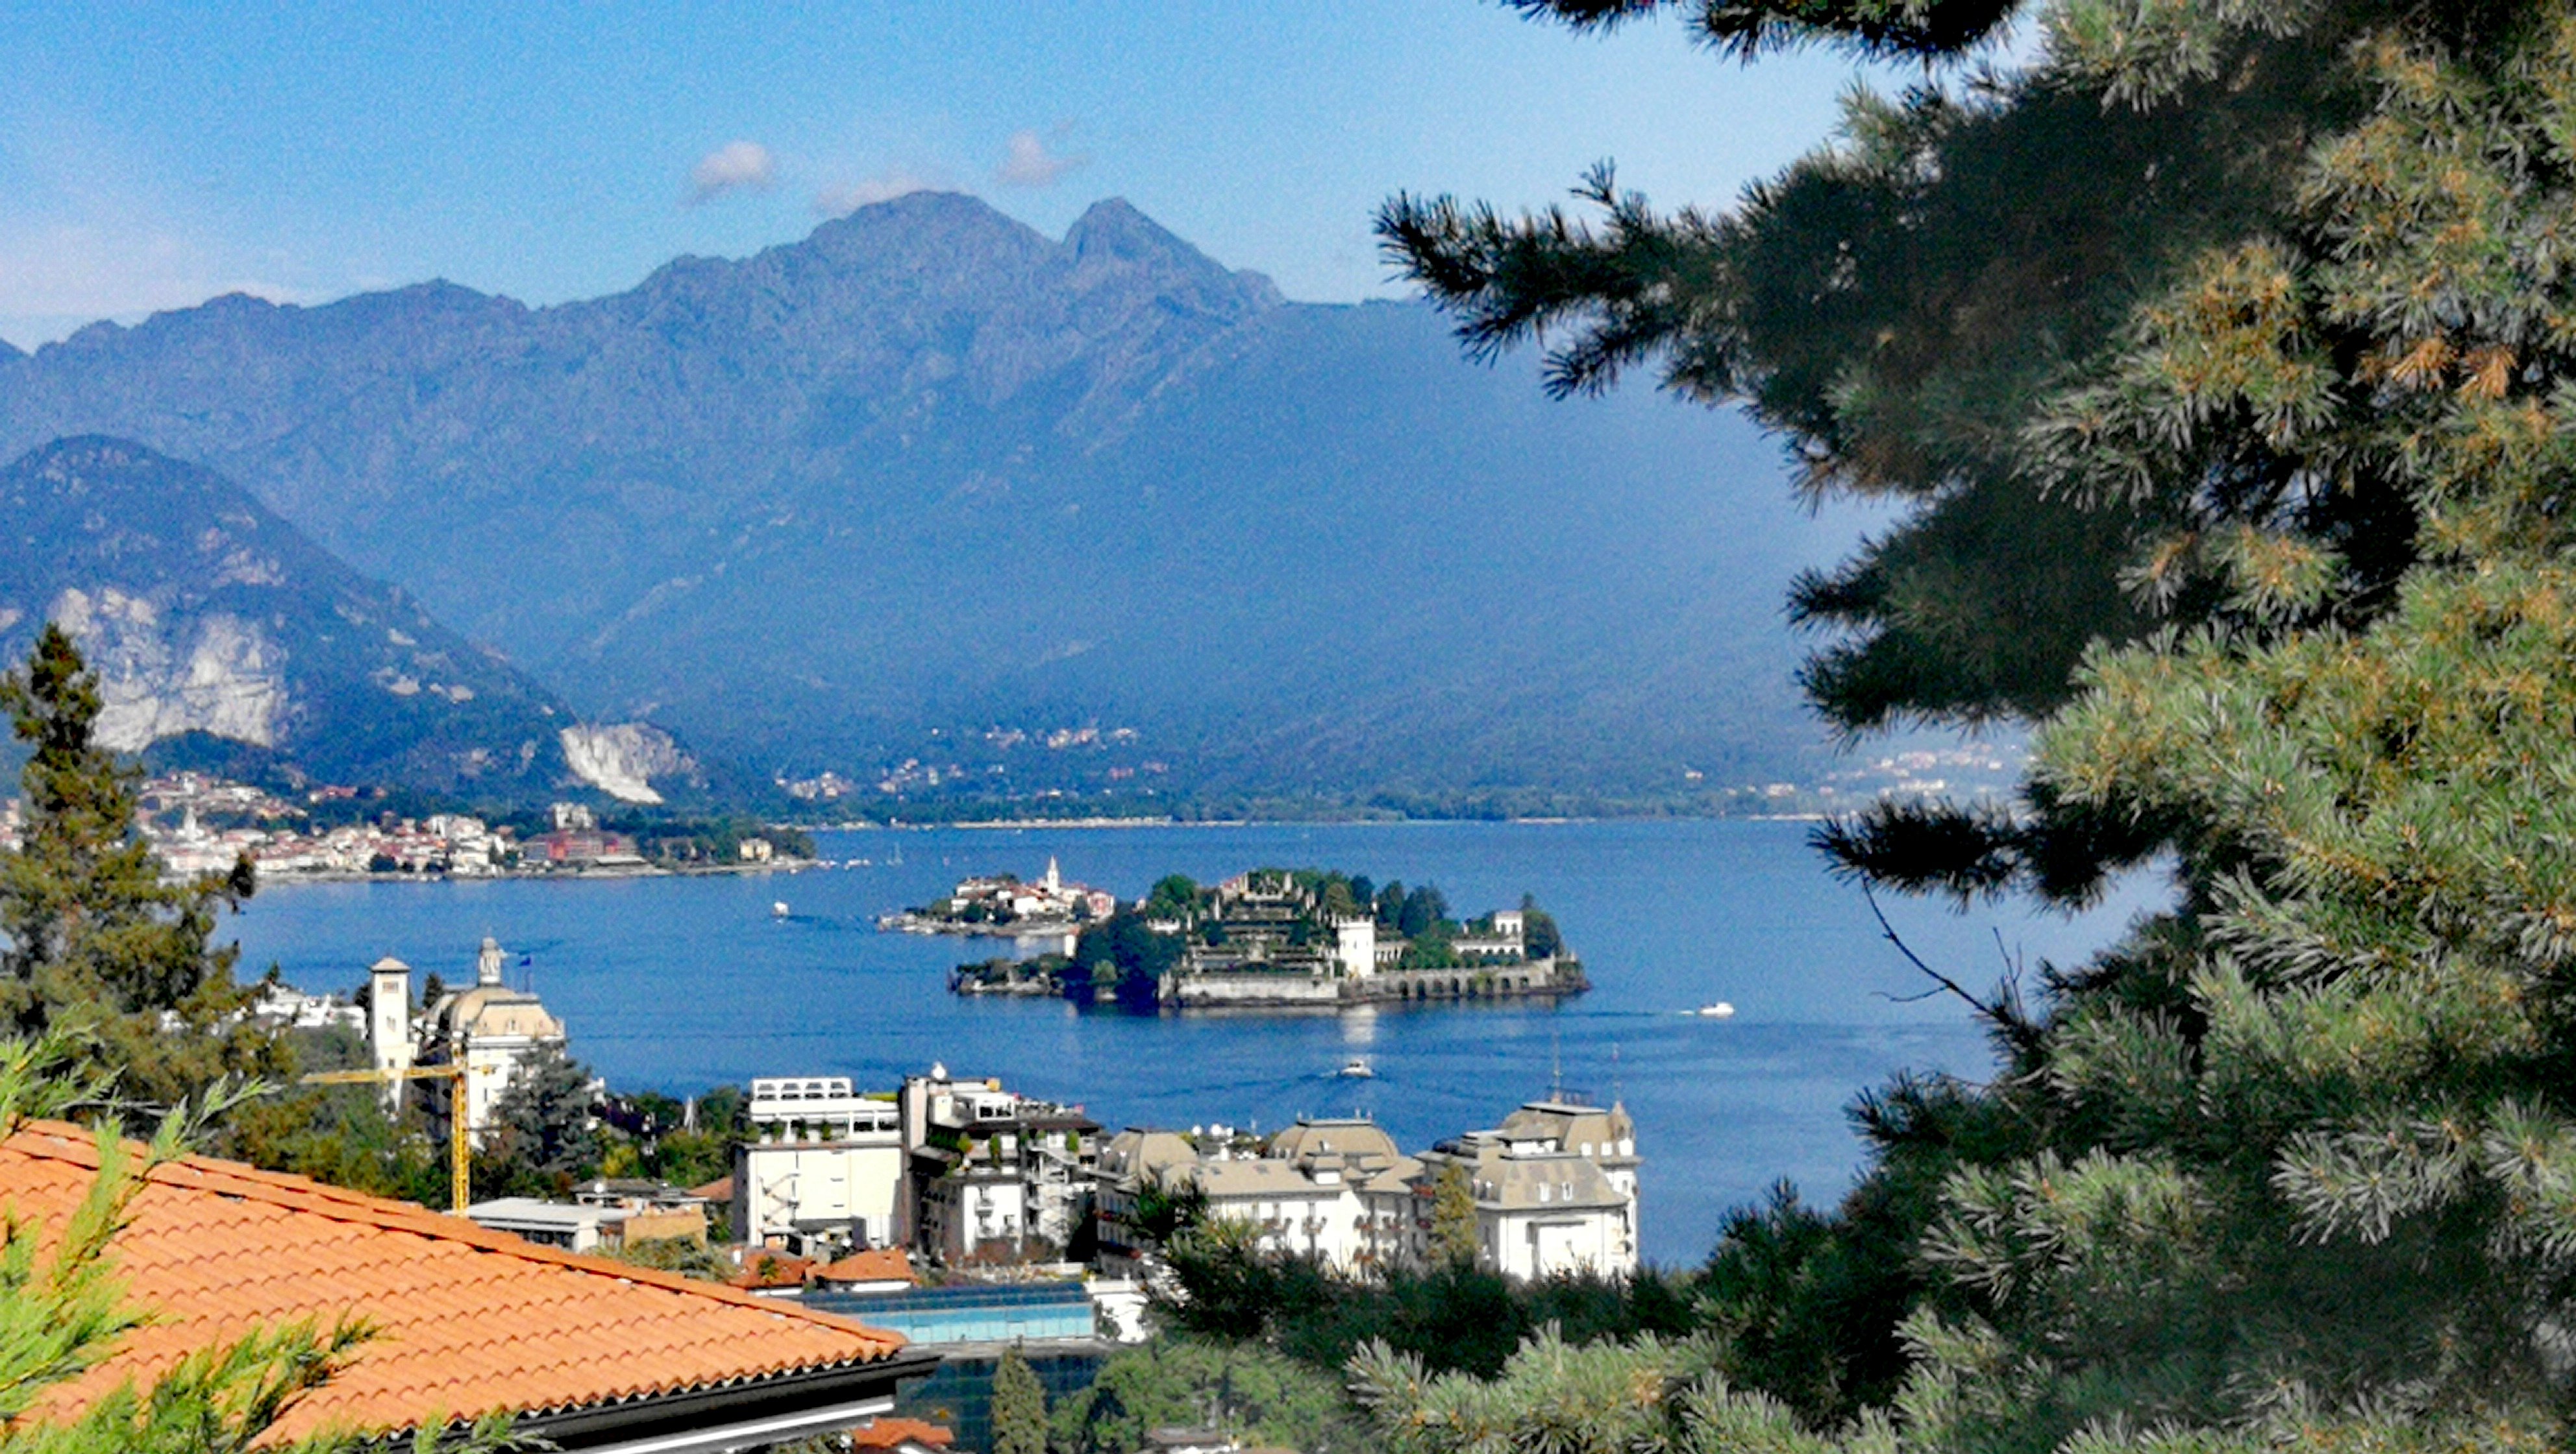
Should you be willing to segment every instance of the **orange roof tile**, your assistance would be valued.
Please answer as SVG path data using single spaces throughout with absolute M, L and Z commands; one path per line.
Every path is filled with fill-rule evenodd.
M 418 1207 L 212 1158 L 190 1157 L 154 1169 L 112 1247 L 129 1298 L 151 1310 L 153 1322 L 125 1336 L 103 1363 L 47 1393 L 36 1414 L 73 1412 L 130 1377 L 147 1385 L 191 1351 L 295 1320 L 362 1319 L 375 1330 L 339 1373 L 288 1412 L 265 1442 L 286 1442 L 328 1427 L 399 1432 L 433 1415 L 467 1419 L 495 1411 L 547 1414 L 886 1360 L 905 1345 L 901 1336 L 815 1311 L 636 1266 L 557 1251 Z M 38 1122 L 0 1143 L 0 1206 L 53 1239 L 93 1180 L 98 1161 L 91 1133 L 71 1125 Z
M 942 1449 L 952 1443 L 954 1436 L 950 1429 L 912 1418 L 887 1417 L 876 1419 L 866 1426 L 851 1431 L 849 1437 L 855 1450 L 890 1450 L 909 1442 Z
M 824 1282 L 842 1282 L 917 1281 L 906 1252 L 897 1248 L 863 1250 L 813 1269 L 813 1277 Z
M 725 1280 L 727 1286 L 743 1290 L 761 1289 L 802 1288 L 808 1271 L 815 1265 L 811 1259 L 764 1246 L 747 1246 L 738 1250 L 735 1257 L 739 1269 Z

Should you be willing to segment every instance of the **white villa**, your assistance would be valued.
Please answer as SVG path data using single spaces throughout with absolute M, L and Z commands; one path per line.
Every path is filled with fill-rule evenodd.
M 1456 1166 L 1466 1175 L 1475 1202 L 1479 1262 L 1509 1276 L 1528 1280 L 1576 1270 L 1624 1276 L 1637 1270 L 1639 1238 L 1637 1167 L 1633 1123 L 1621 1105 L 1607 1109 L 1553 1100 L 1523 1104 L 1496 1129 L 1470 1132 L 1424 1155 L 1427 1187 L 1444 1167 Z
M 1530 1279 L 1584 1271 L 1627 1275 L 1638 1268 L 1638 1168 L 1633 1125 L 1623 1107 L 1600 1108 L 1546 1099 L 1521 1106 L 1496 1129 L 1468 1133 L 1419 1156 L 1402 1155 L 1386 1131 L 1366 1119 L 1301 1119 L 1254 1155 L 1232 1154 L 1213 1136 L 1197 1142 L 1178 1133 L 1130 1128 L 1113 1137 L 1100 1154 L 1098 1200 L 1104 1271 L 1133 1275 L 1151 1249 L 1138 1206 L 1141 1196 L 1194 1186 L 1206 1200 L 1206 1215 L 1249 1227 L 1265 1251 L 1314 1257 L 1339 1270 L 1420 1264 L 1430 1256 L 1433 1207 L 1442 1170 L 1454 1166 L 1466 1177 L 1474 1201 L 1479 1262 L 1512 1277 Z
M 466 1066 L 468 1129 L 479 1138 L 491 1123 L 494 1108 L 527 1061 L 545 1046 L 561 1047 L 567 1040 L 563 1023 L 548 1013 L 535 994 L 508 988 L 503 982 L 504 952 L 489 935 L 480 944 L 475 985 L 443 995 L 416 1026 L 409 1015 L 411 966 L 389 956 L 370 966 L 369 1030 L 373 1062 L 378 1071 L 398 1071 L 417 1065 L 462 1063 Z M 388 1079 L 384 1092 L 388 1105 L 400 1103 L 404 1081 Z M 443 1094 L 426 1098 L 442 1119 L 450 1100 Z
M 778 1077 L 753 1080 L 749 1108 L 750 1138 L 737 1146 L 734 1163 L 736 1236 L 754 1246 L 776 1238 L 796 1245 L 859 1249 L 892 1245 L 896 1240 L 906 1163 L 898 1107 L 891 1101 L 859 1095 L 849 1077 Z

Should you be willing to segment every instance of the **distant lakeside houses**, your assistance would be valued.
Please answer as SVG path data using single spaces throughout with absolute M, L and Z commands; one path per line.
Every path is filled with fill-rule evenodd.
M 674 823 L 657 835 L 606 827 L 586 803 L 559 802 L 528 824 L 494 823 L 470 813 L 445 812 L 416 817 L 387 813 L 366 816 L 354 810 L 366 800 L 354 788 L 317 786 L 295 802 L 264 789 L 195 771 L 156 775 L 141 784 L 138 830 L 173 877 L 227 871 L 247 857 L 261 881 L 478 878 L 561 875 L 629 875 L 678 871 L 757 870 L 800 865 L 806 850 L 801 835 L 737 831 L 733 825 Z M 16 845 L 20 809 L 14 800 L 0 807 L 0 846 Z
M 881 930 L 929 934 L 982 935 L 1027 939 L 1061 939 L 1067 951 L 1083 926 L 1111 918 L 1120 902 L 1110 891 L 1063 879 L 1057 859 L 1050 857 L 1042 877 L 1026 882 L 1011 874 L 976 876 L 961 880 L 944 899 L 881 916 L 876 923 Z

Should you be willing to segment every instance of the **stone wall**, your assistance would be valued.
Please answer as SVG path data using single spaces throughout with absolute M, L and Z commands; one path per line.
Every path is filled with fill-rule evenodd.
M 1168 979 L 1163 999 L 1186 1006 L 1335 1005 L 1343 1000 L 1346 981 L 1312 976 L 1262 973 L 1235 974 L 1213 973 Z
M 1362 978 L 1329 978 L 1273 973 L 1214 973 L 1166 977 L 1162 1001 L 1183 1006 L 1326 1006 L 1358 1002 L 1556 997 L 1584 992 L 1589 986 L 1579 961 L 1552 958 L 1519 964 L 1432 970 L 1383 970 Z

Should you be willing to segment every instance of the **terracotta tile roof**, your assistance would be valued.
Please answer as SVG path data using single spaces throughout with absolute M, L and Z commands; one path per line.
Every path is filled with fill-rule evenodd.
M 726 1285 L 736 1289 L 760 1289 L 801 1288 L 814 1263 L 809 1259 L 767 1247 L 753 1246 L 740 1249 L 736 1259 L 739 1269 L 726 1280 Z
M 734 1184 L 732 1176 L 728 1175 L 703 1185 L 688 1189 L 690 1195 L 715 1203 L 730 1204 L 734 1197 Z
M 287 1442 L 327 1427 L 398 1432 L 434 1414 L 463 1419 L 501 1410 L 542 1415 L 889 1359 L 905 1340 L 845 1319 L 635 1266 L 557 1251 L 414 1206 L 211 1158 L 192 1157 L 155 1169 L 112 1246 L 128 1296 L 151 1309 L 155 1321 L 127 1335 L 105 1362 L 49 1392 L 35 1413 L 75 1411 L 129 1377 L 147 1384 L 189 1352 L 288 1321 L 362 1319 L 376 1330 L 338 1375 L 289 1411 L 267 1442 Z M 89 1132 L 71 1125 L 35 1122 L 0 1144 L 0 1206 L 53 1239 L 93 1179 L 98 1158 Z
M 900 1248 L 862 1250 L 813 1270 L 812 1275 L 823 1282 L 871 1282 L 894 1281 L 913 1282 L 917 1280 L 907 1255 Z
M 954 1435 L 948 1428 L 909 1418 L 886 1417 L 874 1420 L 871 1424 L 851 1431 L 850 1440 L 855 1450 L 891 1450 L 909 1442 L 935 1448 L 945 1448 L 953 1442 Z

